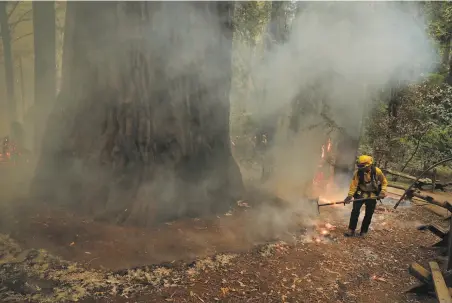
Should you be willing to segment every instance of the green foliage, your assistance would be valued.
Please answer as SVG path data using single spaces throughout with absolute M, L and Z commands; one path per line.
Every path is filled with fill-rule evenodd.
M 442 84 L 445 80 L 445 76 L 443 74 L 435 73 L 434 73 L 430 75 L 429 83 L 430 82 L 432 84 L 438 85 Z
M 388 161 L 390 165 L 399 169 L 403 168 L 409 159 L 410 165 L 420 169 L 438 160 L 452 155 L 452 86 L 444 83 L 438 84 L 436 79 L 434 78 L 419 85 L 412 85 L 404 89 L 400 94 L 398 113 L 396 117 L 389 115 L 388 104 L 379 99 L 367 122 L 365 141 L 363 145 L 371 148 L 374 152 L 384 150 L 383 160 Z
M 441 43 L 446 41 L 450 37 L 452 33 L 452 2 L 446 1 L 436 1 L 432 2 L 427 2 L 425 5 L 425 12 L 427 16 L 430 20 L 428 28 L 431 35 Z
M 445 83 L 446 79 L 445 73 L 450 67 L 444 65 L 438 73 L 431 74 L 425 82 L 418 85 L 412 85 L 398 90 L 396 95 L 387 94 L 376 100 L 376 105 L 366 124 L 366 136 L 361 145 L 377 154 L 377 151 L 384 151 L 378 155 L 382 160 L 387 161 L 391 166 L 402 169 L 407 165 L 420 170 L 438 160 L 452 155 L 452 86 Z M 447 63 L 445 51 L 450 52 L 449 44 L 452 34 L 452 2 L 435 2 L 426 2 L 423 6 L 425 16 L 427 20 L 427 29 L 432 39 L 437 42 L 443 55 L 443 64 Z M 397 115 L 391 115 L 388 103 L 397 107 Z
M 235 30 L 236 38 L 254 45 L 262 38 L 263 31 L 269 19 L 270 15 L 271 6 L 271 2 L 267 1 L 251 1 L 247 2 L 236 2 L 235 21 L 234 19 L 235 26 Z

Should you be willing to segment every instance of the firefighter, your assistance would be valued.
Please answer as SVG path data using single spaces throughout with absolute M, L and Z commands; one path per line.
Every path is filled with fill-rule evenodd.
M 373 157 L 366 155 L 361 155 L 357 160 L 357 170 L 354 175 L 350 185 L 348 196 L 345 198 L 344 202 L 348 203 L 352 201 L 352 199 L 368 199 L 366 200 L 353 202 L 353 207 L 349 223 L 349 230 L 345 234 L 345 236 L 350 237 L 354 236 L 358 221 L 362 205 L 365 204 L 365 215 L 361 225 L 360 236 L 366 236 L 374 212 L 377 204 L 377 200 L 382 199 L 386 196 L 387 185 L 388 183 L 386 178 L 381 170 L 373 164 Z

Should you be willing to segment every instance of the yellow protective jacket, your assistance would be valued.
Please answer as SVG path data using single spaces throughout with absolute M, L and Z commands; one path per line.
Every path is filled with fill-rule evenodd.
M 361 190 L 363 198 L 371 197 L 372 198 L 376 198 L 376 194 L 371 191 L 374 191 L 368 187 L 371 182 L 371 170 L 364 174 L 364 181 L 368 184 L 359 184 L 359 176 L 358 171 L 355 171 L 354 176 L 351 182 L 349 190 L 348 196 L 353 196 L 357 190 Z M 377 167 L 375 167 L 375 178 L 377 183 L 381 184 L 381 192 L 386 194 L 388 182 L 386 178 L 381 170 Z

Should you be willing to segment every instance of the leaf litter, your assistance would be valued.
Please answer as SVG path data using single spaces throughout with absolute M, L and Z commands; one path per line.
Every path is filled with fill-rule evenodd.
M 302 293 L 308 302 L 319 300 L 338 300 L 354 302 L 362 295 L 351 287 L 373 282 L 376 290 L 382 288 L 386 294 L 402 271 L 397 267 L 404 253 L 398 250 L 405 246 L 398 238 L 403 232 L 392 234 L 393 246 L 399 246 L 397 250 L 382 244 L 389 239 L 385 230 L 377 228 L 383 223 L 383 219 L 375 222 L 375 234 L 370 235 L 375 238 L 371 242 L 343 239 L 338 242 L 324 242 L 332 245 L 319 247 L 314 243 L 307 241 L 303 235 L 298 235 L 294 244 L 280 241 L 259 246 L 252 252 L 243 254 L 223 253 L 197 260 L 191 263 L 175 262 L 112 272 L 110 271 L 89 269 L 82 264 L 65 261 L 48 253 L 44 250 L 24 250 L 9 236 L 0 234 L 0 302 L 58 302 L 79 301 L 85 298 L 105 298 L 118 297 L 131 298 L 138 294 L 157 291 L 161 294 L 169 293 L 165 300 L 174 302 L 181 298 L 180 289 L 184 290 L 198 301 L 210 302 L 233 296 L 242 299 L 249 295 L 257 299 L 272 298 L 286 301 Z M 306 257 L 315 255 L 319 259 L 302 264 L 284 262 L 284 258 L 290 258 L 294 253 Z M 213 285 L 216 275 L 220 277 L 216 290 L 210 293 L 204 293 L 198 289 L 192 288 L 198 285 Z M 269 262 L 271 277 L 265 278 L 265 272 L 257 268 L 263 262 Z M 331 233 L 335 233 L 336 226 L 327 223 L 320 228 L 326 228 Z M 261 288 L 260 283 L 265 283 L 269 289 L 265 292 L 255 291 Z M 405 215 L 397 214 L 399 219 Z M 419 233 L 413 230 L 409 234 Z M 355 258 L 359 254 L 359 263 Z M 271 284 L 274 279 L 279 282 Z M 404 267 L 403 272 L 408 276 Z
M 22 251 L 19 245 L 7 235 L 0 234 L 0 275 L 1 279 L 0 290 L 0 302 L 22 302 L 26 301 L 41 302 L 57 302 L 78 301 L 86 297 L 105 298 L 115 296 L 130 297 L 150 287 L 157 288 L 174 287 L 182 285 L 187 278 L 196 276 L 203 272 L 219 269 L 228 265 L 236 258 L 237 254 L 219 254 L 215 256 L 197 260 L 191 264 L 181 265 L 180 268 L 173 269 L 166 266 L 151 266 L 115 272 L 100 270 L 87 269 L 81 264 L 66 261 L 54 256 L 43 250 L 34 249 Z

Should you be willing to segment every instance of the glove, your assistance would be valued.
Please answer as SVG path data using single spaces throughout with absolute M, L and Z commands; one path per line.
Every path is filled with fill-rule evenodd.
M 377 198 L 380 199 L 384 199 L 386 197 L 386 193 L 385 192 L 381 192 L 378 196 Z
M 352 199 L 352 197 L 351 196 L 347 196 L 344 200 L 344 203 L 350 203 Z

